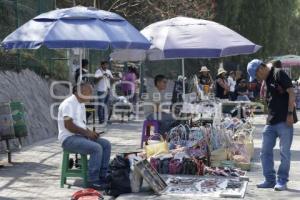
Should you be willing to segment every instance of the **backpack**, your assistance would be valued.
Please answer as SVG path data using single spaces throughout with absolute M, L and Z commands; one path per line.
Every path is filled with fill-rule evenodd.
M 104 199 L 101 193 L 93 189 L 83 189 L 85 190 L 81 190 L 76 192 L 72 195 L 71 200 L 102 200 Z
M 118 155 L 111 161 L 110 166 L 110 175 L 108 176 L 108 180 L 110 187 L 108 190 L 108 194 L 115 197 L 119 196 L 121 194 L 127 193 L 131 193 L 130 174 L 130 164 L 128 159 L 123 157 L 122 155 Z

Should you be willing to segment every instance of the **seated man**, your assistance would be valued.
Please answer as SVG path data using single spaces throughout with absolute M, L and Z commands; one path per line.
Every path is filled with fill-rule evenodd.
M 147 120 L 158 120 L 159 124 L 159 133 L 163 135 L 167 133 L 175 122 L 173 118 L 171 113 L 166 113 L 161 109 L 165 106 L 170 106 L 171 102 L 171 101 L 167 99 L 167 95 L 165 92 L 167 85 L 167 81 L 164 75 L 157 75 L 154 80 L 154 88 L 148 92 L 148 98 L 145 102 L 144 105 L 144 110 L 145 116 Z
M 248 91 L 247 84 L 245 79 L 242 79 L 237 86 L 237 87 L 236 91 L 238 95 L 237 97 L 237 101 L 250 101 L 249 97 L 248 96 L 249 92 Z
M 99 138 L 99 134 L 95 132 L 88 129 L 86 125 L 86 112 L 84 103 L 86 103 L 90 101 L 92 93 L 92 88 L 90 84 L 86 83 L 80 83 L 77 87 L 76 92 L 61 103 L 58 110 L 58 125 L 59 133 L 58 138 L 62 145 L 63 149 L 71 152 L 90 155 L 88 166 L 88 187 L 100 190 L 104 189 L 105 185 L 105 179 L 107 175 L 111 151 L 111 145 L 109 141 L 103 138 Z

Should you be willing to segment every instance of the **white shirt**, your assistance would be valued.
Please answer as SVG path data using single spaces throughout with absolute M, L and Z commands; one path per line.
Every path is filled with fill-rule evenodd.
M 106 92 L 108 88 L 109 90 L 110 88 L 110 79 L 113 78 L 111 71 L 107 69 L 105 71 L 102 69 L 98 69 L 95 73 L 95 77 L 98 78 L 103 77 L 102 80 L 101 78 L 97 84 L 96 89 L 97 87 L 97 91 Z M 108 75 L 108 77 L 103 75 L 106 74 Z
M 84 103 L 80 103 L 75 95 L 71 95 L 71 96 L 65 99 L 60 105 L 58 111 L 58 131 L 59 129 L 58 140 L 62 143 L 68 137 L 73 135 L 77 133 L 73 133 L 69 131 L 69 130 L 65 128 L 64 121 L 64 117 L 67 117 L 72 118 L 74 124 L 82 128 L 86 129 L 86 111 Z
M 235 91 L 236 81 L 234 80 L 233 79 L 230 75 L 228 78 L 228 84 L 230 88 L 230 92 L 234 92 Z

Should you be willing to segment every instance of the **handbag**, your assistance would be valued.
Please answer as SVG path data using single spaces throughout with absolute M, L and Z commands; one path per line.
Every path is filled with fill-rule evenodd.
M 192 157 L 200 158 L 207 157 L 208 153 L 208 146 L 206 141 L 203 137 L 203 139 L 198 141 L 197 142 L 196 146 L 189 147 L 188 150 L 188 154 Z
M 197 173 L 196 174 L 200 176 L 203 176 L 205 173 L 205 166 L 202 160 L 199 160 L 194 158 L 193 160 L 197 167 Z
M 182 172 L 182 162 L 181 164 L 180 160 L 176 159 L 172 159 L 169 163 L 169 174 L 181 174 Z
M 197 171 L 197 166 L 195 162 L 191 159 L 188 158 L 184 158 L 183 161 L 183 166 L 182 173 L 186 175 L 196 175 Z
M 169 151 L 168 145 L 166 141 L 164 140 L 162 136 L 160 136 L 160 141 L 149 142 L 149 138 L 151 141 L 151 138 L 155 135 L 148 137 L 147 145 L 145 145 L 145 149 L 147 158 L 149 158 L 156 155 L 168 153 Z
M 160 164 L 160 159 L 154 158 L 150 158 L 150 164 L 158 173 Z
M 171 159 L 167 158 L 160 161 L 159 169 L 159 173 L 162 174 L 169 174 L 169 164 L 170 160 Z

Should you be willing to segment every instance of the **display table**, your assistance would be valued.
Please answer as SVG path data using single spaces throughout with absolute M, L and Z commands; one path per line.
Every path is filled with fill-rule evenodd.
M 222 113 L 227 114 L 231 114 L 231 111 L 236 108 L 237 108 L 238 113 L 237 116 L 239 118 L 241 118 L 246 115 L 242 115 L 243 107 L 244 106 L 251 106 L 254 104 L 250 101 L 232 101 L 224 100 L 226 101 L 221 101 L 222 105 Z
M 182 108 L 181 111 L 181 115 L 185 116 L 186 117 L 190 120 L 195 121 L 201 121 L 212 122 L 215 114 L 215 110 L 214 106 L 210 103 L 210 107 L 206 106 L 207 104 L 207 102 L 201 102 L 199 103 L 194 104 L 188 103 L 184 103 Z

